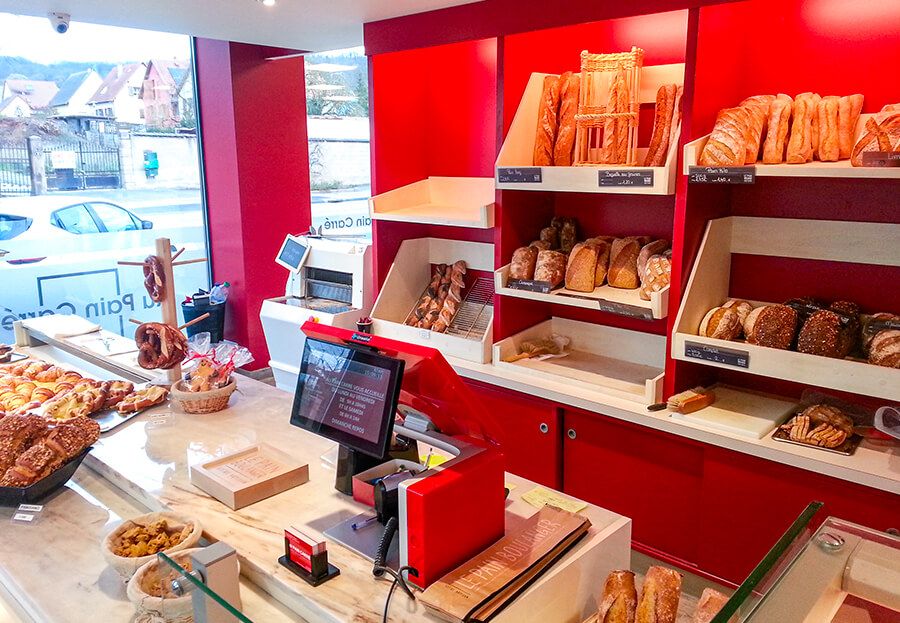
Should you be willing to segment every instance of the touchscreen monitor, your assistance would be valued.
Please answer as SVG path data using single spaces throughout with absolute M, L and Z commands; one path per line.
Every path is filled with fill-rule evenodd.
M 335 344 L 312 338 L 306 338 L 291 416 L 292 424 L 376 458 L 383 458 L 388 452 L 404 367 L 402 360 L 383 355 L 365 346 Z

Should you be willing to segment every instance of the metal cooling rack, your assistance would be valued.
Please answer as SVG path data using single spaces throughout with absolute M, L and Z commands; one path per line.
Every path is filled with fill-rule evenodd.
M 466 294 L 458 310 L 446 332 L 448 334 L 469 339 L 480 340 L 485 334 L 492 321 L 493 310 L 494 284 L 492 279 L 479 277 Z

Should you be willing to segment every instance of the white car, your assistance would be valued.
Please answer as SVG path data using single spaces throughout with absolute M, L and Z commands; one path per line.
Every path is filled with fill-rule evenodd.
M 151 301 L 143 286 L 143 275 L 140 267 L 118 266 L 118 260 L 141 260 L 155 252 L 155 238 L 160 235 L 172 237 L 172 243 L 187 248 L 182 259 L 205 256 L 205 232 L 202 227 L 186 227 L 164 231 L 153 231 L 153 223 L 116 204 L 103 200 L 52 194 L 38 197 L 0 198 L 0 343 L 13 341 L 13 322 L 20 319 L 56 313 L 74 313 L 93 320 L 105 328 L 127 336 L 131 334 L 128 318 L 159 319 L 158 304 Z M 178 267 L 176 274 L 176 286 L 180 296 L 208 286 L 208 271 L 206 263 Z

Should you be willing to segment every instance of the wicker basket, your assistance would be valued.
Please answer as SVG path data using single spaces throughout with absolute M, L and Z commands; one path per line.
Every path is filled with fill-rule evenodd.
M 125 521 L 110 532 L 104 537 L 101 548 L 105 559 L 125 581 L 129 580 L 141 566 L 157 558 L 156 554 L 139 557 L 128 557 L 116 555 L 112 552 L 113 546 L 125 531 L 137 525 L 145 526 L 164 519 L 172 529 L 179 529 L 185 526 L 191 526 L 191 530 L 188 536 L 177 545 L 166 550 L 165 553 L 171 555 L 186 549 L 195 548 L 199 542 L 202 535 L 202 529 L 200 523 L 196 519 L 184 517 L 166 512 L 159 512 L 142 515 Z
M 225 387 L 204 392 L 190 392 L 185 387 L 183 381 L 179 381 L 172 385 L 170 397 L 178 403 L 184 412 L 192 414 L 207 414 L 221 411 L 227 407 L 230 397 L 236 388 L 236 382 L 232 376 L 231 382 Z

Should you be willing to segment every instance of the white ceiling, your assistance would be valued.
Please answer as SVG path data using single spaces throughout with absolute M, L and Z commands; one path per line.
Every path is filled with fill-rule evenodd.
M 256 0 L 0 0 L 0 12 L 42 16 L 51 11 L 70 13 L 74 21 L 139 28 L 219 39 L 314 51 L 324 51 L 362 45 L 362 23 L 473 2 L 478 0 L 278 0 L 275 7 L 266 7 Z

